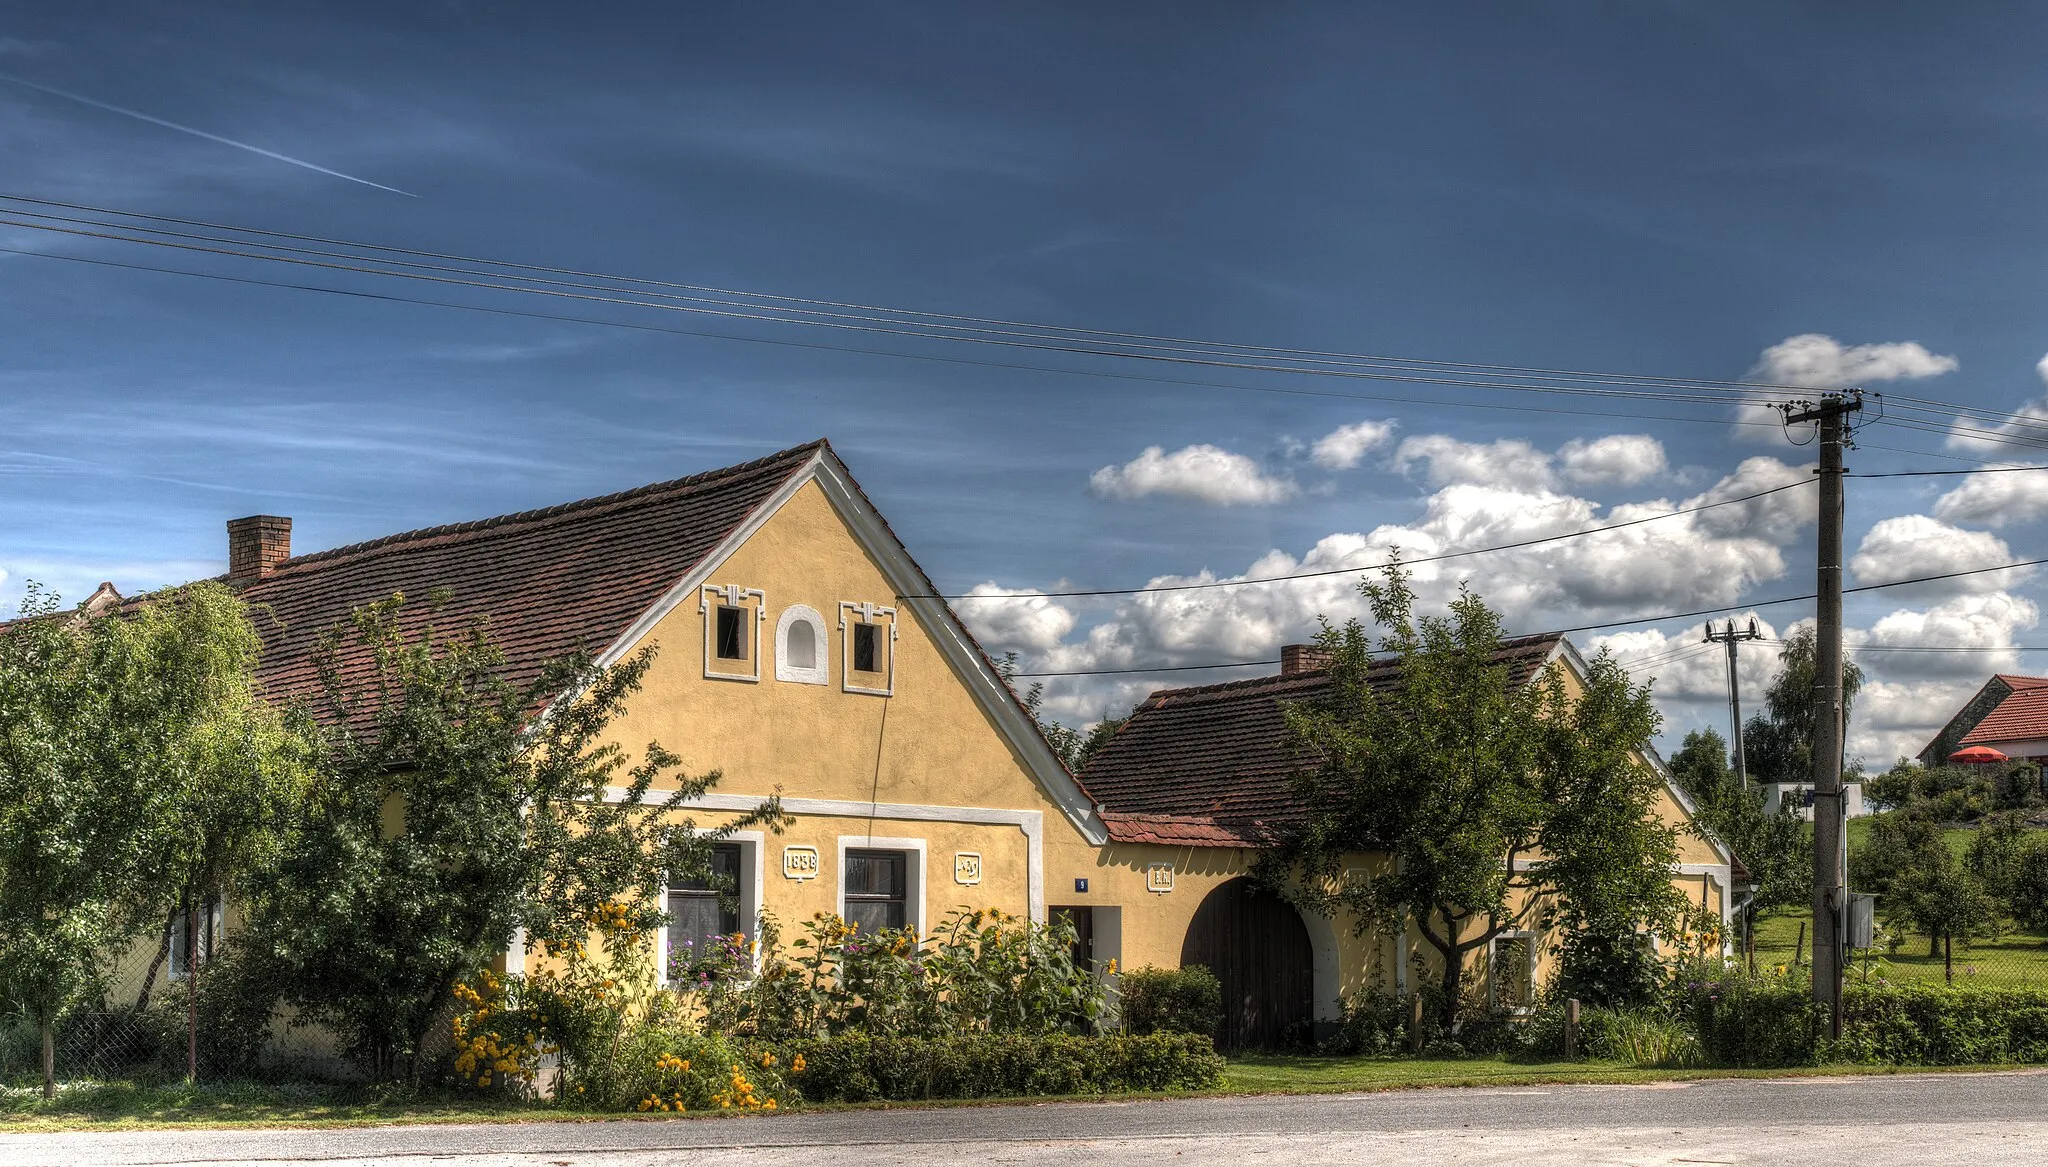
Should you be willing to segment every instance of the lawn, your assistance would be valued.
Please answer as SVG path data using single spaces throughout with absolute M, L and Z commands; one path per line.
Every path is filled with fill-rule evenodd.
M 2048 935 L 2015 931 L 1996 938 L 1955 944 L 1956 979 L 1993 984 L 2048 984 Z M 1800 925 L 1811 917 L 1802 909 L 1780 909 L 1759 920 L 1756 939 L 1756 963 L 1760 971 L 1791 964 L 1797 951 L 1806 965 L 1811 963 L 1812 939 L 1809 931 L 1802 948 L 1799 941 Z M 1923 936 L 1911 936 L 1872 973 L 1890 978 L 1943 978 L 1945 964 L 1939 955 L 1929 956 L 1929 940 Z M 1972 828 L 1954 827 L 1944 830 L 1944 839 L 1960 861 L 1978 832 Z M 1873 819 L 1865 817 L 1849 821 L 1849 845 L 1852 852 L 1862 847 L 1868 839 Z
M 718 1111 L 666 1116 L 612 1114 L 480 1100 L 471 1096 L 409 1096 L 400 1091 L 310 1084 L 252 1083 L 147 1086 L 130 1083 L 95 1083 L 66 1086 L 54 1102 L 44 1103 L 35 1087 L 0 1087 L 0 1135 L 41 1131 L 197 1127 L 337 1127 L 399 1123 L 583 1121 L 648 1121 L 719 1117 Z M 1222 1087 L 1201 1094 L 1302 1094 L 1461 1087 L 1639 1083 L 1717 1077 L 1779 1077 L 1818 1074 L 1927 1072 L 1886 1066 L 1819 1067 L 1777 1070 L 1653 1069 L 1598 1062 L 1514 1062 L 1497 1058 L 1409 1059 L 1260 1055 L 1230 1058 Z M 1062 1100 L 1036 1097 L 1024 1099 L 980 1099 L 957 1102 L 871 1104 L 889 1107 L 1034 1103 Z M 1163 1097 L 1159 1095 L 1112 1095 L 1107 1100 Z M 1084 1096 L 1076 1101 L 1103 1101 L 1105 1096 Z

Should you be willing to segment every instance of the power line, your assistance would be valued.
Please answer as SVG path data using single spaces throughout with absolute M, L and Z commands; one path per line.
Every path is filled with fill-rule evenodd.
M 1541 633 L 1519 635 L 1513 640 L 1532 635 L 1559 635 L 1745 611 L 1815 599 L 1817 594 L 1809 593 L 1705 609 L 1633 617 L 1621 620 L 1551 629 Z M 1013 675 L 1020 677 L 1115 675 L 1244 667 L 1277 663 L 1273 659 L 1145 668 L 1128 668 L 1047 672 L 1019 672 Z M 1995 566 L 1932 574 L 1895 581 L 1843 589 L 1844 594 L 1868 592 L 2039 565 L 2048 562 L 2048 556 Z M 1881 651 L 1881 646 L 1863 646 Z
M 1052 598 L 1074 598 L 1189 591 L 1248 586 L 1368 572 L 1396 565 L 1413 566 L 1475 555 L 1518 549 L 1594 535 L 1749 501 L 1810 484 L 1808 478 L 1753 493 L 1645 517 L 1555 535 L 1410 559 L 1389 560 L 1383 563 L 1245 579 L 1205 581 L 1140 587 L 1027 592 L 978 595 L 974 593 L 898 595 L 898 599 L 941 599 L 951 601 L 975 601 Z
M 1642 420 L 1661 420 L 1714 425 L 1728 424 L 1779 428 L 1778 422 L 1665 415 L 1376 394 L 1178 378 L 1124 371 L 1039 365 L 758 336 L 707 329 L 691 329 L 406 296 L 396 294 L 256 278 L 1 246 L 0 253 L 133 271 L 175 275 L 240 285 L 319 293 L 365 300 L 445 308 L 488 315 L 588 325 L 659 334 L 726 340 L 803 350 L 852 353 L 937 363 L 1258 393 L 1441 407 Z
M 497 260 L 241 226 L 0 193 L 0 200 L 244 235 L 461 263 L 554 276 L 568 276 L 742 299 L 752 306 L 758 301 L 846 310 L 813 314 L 872 319 L 881 316 L 976 325 L 975 330 L 1033 330 L 1075 336 L 1107 338 L 1111 342 L 1146 342 L 1147 347 L 1169 346 L 1213 351 L 1266 354 L 1271 359 L 1348 364 L 1395 365 L 1436 370 L 1457 369 L 1479 376 L 1532 376 L 1624 384 L 1651 384 L 1736 393 L 1763 391 L 1820 392 L 1826 388 L 1721 379 L 1635 375 L 1475 362 L 1449 361 L 1200 339 L 897 308 L 810 297 L 793 296 Z M 193 238 L 220 239 L 127 224 L 112 224 L 17 209 L 15 213 L 56 220 Z M 233 243 L 283 250 L 304 250 L 237 239 Z M 403 261 L 375 260 L 395 264 Z

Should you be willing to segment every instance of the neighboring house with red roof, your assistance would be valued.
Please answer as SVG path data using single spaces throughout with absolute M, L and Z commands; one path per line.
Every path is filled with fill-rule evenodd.
M 1244 880 L 1259 843 L 1288 819 L 1287 779 L 1296 766 L 1282 723 L 1282 702 L 1313 698 L 1325 682 L 1311 654 L 1293 647 L 1281 676 L 1154 694 L 1094 758 L 1083 783 L 1067 771 L 1014 693 L 827 444 L 820 441 L 732 467 L 592 499 L 294 556 L 289 518 L 257 515 L 229 522 L 229 580 L 259 612 L 261 686 L 274 700 L 314 700 L 321 689 L 315 646 L 358 607 L 404 592 L 401 627 L 455 627 L 487 617 L 514 680 L 531 679 L 549 659 L 582 650 L 607 663 L 652 646 L 657 657 L 609 736 L 632 755 L 654 740 L 680 755 L 688 773 L 722 772 L 718 786 L 686 809 L 702 823 L 742 813 L 777 791 L 795 822 L 781 834 L 740 831 L 716 859 L 738 886 L 737 908 L 696 886 L 671 888 L 665 952 L 675 954 L 712 933 L 755 932 L 763 912 L 789 924 L 831 911 L 868 927 L 912 925 L 927 933 L 952 910 L 994 908 L 1040 920 L 1058 912 L 1073 920 L 1099 967 L 1211 963 L 1233 993 L 1231 1040 L 1254 1043 L 1338 1013 L 1340 995 L 1366 984 L 1377 961 L 1393 983 L 1406 976 L 1406 939 L 1355 936 L 1325 920 L 1305 920 Z M 1727 852 L 1690 838 L 1679 878 L 1692 898 L 1726 915 L 1733 890 Z M 1518 682 L 1549 666 L 1582 676 L 1583 662 L 1561 636 L 1511 641 L 1502 652 Z M 1544 950 L 1541 936 L 1518 932 L 1528 966 L 1507 999 L 1528 1000 Z M 341 678 L 368 677 L 371 663 L 359 648 L 338 658 Z M 1675 793 L 1666 814 L 1682 820 L 1688 811 Z M 514 944 L 505 965 L 523 968 L 523 945 Z
M 1315 646 L 1293 645 L 1283 648 L 1281 672 L 1275 676 L 1157 692 L 1091 757 L 1081 776 L 1112 839 L 1104 854 L 1114 863 L 1171 863 L 1176 893 L 1123 920 L 1123 945 L 1160 963 L 1207 964 L 1220 975 L 1241 1036 L 1267 1037 L 1310 1020 L 1331 1021 L 1339 997 L 1375 984 L 1406 992 L 1413 958 L 1441 967 L 1420 935 L 1356 937 L 1344 923 L 1305 916 L 1246 877 L 1259 847 L 1295 821 L 1290 781 L 1304 762 L 1291 745 L 1285 706 L 1317 699 L 1331 682 Z M 1526 1003 L 1550 973 L 1551 945 L 1533 924 L 1498 937 L 1481 967 L 1497 1004 Z M 1674 882 L 1692 900 L 1727 920 L 1747 875 L 1725 846 L 1684 832 Z M 1563 669 L 1568 691 L 1580 691 L 1588 667 L 1566 637 L 1553 634 L 1508 639 L 1495 657 L 1517 686 L 1547 669 Z M 1694 808 L 1653 752 L 1643 758 L 1667 779 L 1657 813 L 1676 825 L 1689 824 Z M 1398 661 L 1377 662 L 1371 681 L 1391 686 L 1398 678 Z M 1361 875 L 1377 860 L 1360 855 Z
M 1970 746 L 1986 746 L 2011 757 L 2048 765 L 2048 678 L 1995 673 L 1962 707 L 1918 755 L 1921 765 L 1931 767 L 1944 765 L 1953 753 Z

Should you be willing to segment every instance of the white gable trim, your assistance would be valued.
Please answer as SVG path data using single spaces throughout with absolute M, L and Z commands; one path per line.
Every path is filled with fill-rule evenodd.
M 1090 845 L 1106 844 L 1109 835 L 1093 805 L 944 600 L 926 597 L 930 584 L 872 505 L 862 495 L 839 460 L 822 448 L 803 464 L 681 580 L 670 589 L 595 660 L 598 667 L 608 667 L 630 654 L 673 609 L 692 597 L 735 552 L 807 484 L 815 480 L 858 541 L 880 567 L 900 603 L 913 612 L 960 679 L 1002 733 L 1046 793 Z
M 1674 801 L 1691 820 L 1696 819 L 1698 808 L 1688 794 L 1675 782 L 1667 765 L 1653 745 L 1646 743 L 1641 752 L 1645 760 L 1656 772 Z M 1583 685 L 1590 680 L 1590 669 L 1585 660 L 1568 638 L 1560 637 L 1558 643 L 1545 658 L 1545 665 L 1562 662 Z M 1723 842 L 1702 828 L 1697 833 L 1714 851 L 1721 862 L 1719 866 L 1725 880 L 1727 867 L 1734 862 L 1733 853 Z

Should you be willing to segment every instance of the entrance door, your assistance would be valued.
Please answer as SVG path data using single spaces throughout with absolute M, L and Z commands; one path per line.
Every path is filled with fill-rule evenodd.
M 1313 954 L 1307 930 L 1295 908 L 1246 877 L 1237 877 L 1216 888 L 1203 900 L 1190 924 L 1181 955 L 1181 965 L 1207 965 L 1221 982 L 1224 1016 L 1215 1040 L 1221 1049 L 1272 1048 L 1304 1037 L 1313 1019 Z

